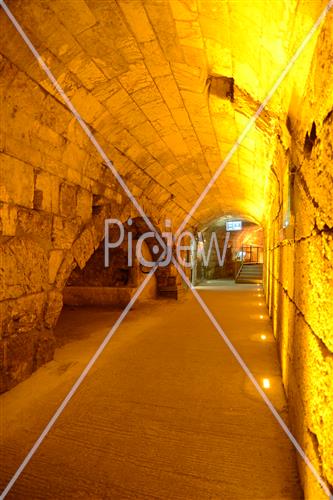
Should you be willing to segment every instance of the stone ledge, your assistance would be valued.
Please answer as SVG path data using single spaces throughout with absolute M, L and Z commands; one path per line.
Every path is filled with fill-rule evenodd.
M 73 306 L 94 305 L 117 306 L 117 308 L 126 306 L 136 291 L 136 287 L 103 287 L 71 286 L 64 288 L 63 297 L 64 304 Z

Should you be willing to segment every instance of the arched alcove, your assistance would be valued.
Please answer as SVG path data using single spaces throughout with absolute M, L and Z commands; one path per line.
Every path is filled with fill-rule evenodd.
M 93 254 L 88 260 L 83 269 L 76 267 L 72 272 L 67 281 L 64 291 L 64 304 L 80 306 L 99 305 L 121 308 L 128 304 L 134 293 L 145 277 L 142 267 L 136 257 L 129 259 L 128 238 L 119 247 L 108 250 L 109 256 L 108 266 L 105 265 L 105 244 L 103 240 Z M 156 276 L 153 276 L 142 292 L 139 300 L 156 297 L 157 291 Z M 147 260 L 153 261 L 148 245 L 144 242 L 142 248 L 142 253 Z
M 197 234 L 197 242 L 195 251 L 193 256 L 195 267 L 192 274 L 192 282 L 197 283 L 208 280 L 216 280 L 223 279 L 232 280 L 236 279 L 241 267 L 244 263 L 263 264 L 263 228 L 254 222 L 243 217 L 234 217 L 230 215 L 220 217 L 207 225 Z

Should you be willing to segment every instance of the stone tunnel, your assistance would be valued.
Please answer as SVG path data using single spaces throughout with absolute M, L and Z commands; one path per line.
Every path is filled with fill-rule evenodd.
M 2 426 L 1 498 L 178 499 L 333 499 L 333 1 L 307 0 L 10 0 L 0 3 L 1 160 L 0 179 L 1 310 L 0 363 Z M 114 244 L 123 229 L 125 234 L 120 245 Z M 171 258 L 162 264 L 167 249 Z

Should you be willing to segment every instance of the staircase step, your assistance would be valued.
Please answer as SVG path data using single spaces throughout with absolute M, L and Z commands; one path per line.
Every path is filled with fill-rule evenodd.
M 253 263 L 244 263 L 240 272 L 236 280 L 236 283 L 244 284 L 248 283 L 249 284 L 257 284 L 262 282 L 263 274 L 263 264 L 259 263 L 251 264 Z
M 243 279 L 237 279 L 236 283 L 239 284 L 255 284 L 262 283 L 262 279 L 247 279 L 241 280 Z
M 245 274 L 261 274 L 262 272 L 262 270 L 242 270 L 241 272 Z

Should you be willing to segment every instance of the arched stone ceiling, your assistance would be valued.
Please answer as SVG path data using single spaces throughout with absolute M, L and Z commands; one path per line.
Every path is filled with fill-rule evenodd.
M 8 0 L 8 5 L 84 119 L 91 127 L 121 174 L 126 178 L 135 195 L 146 194 L 167 210 L 171 202 L 179 208 L 178 218 L 191 207 L 282 70 L 315 21 L 325 2 L 314 0 L 76 0 Z M 202 224 L 224 214 L 238 214 L 258 222 L 263 220 L 266 190 L 276 142 L 275 132 L 287 136 L 285 121 L 290 106 L 301 98 L 315 42 L 315 36 L 290 74 L 281 86 L 194 216 L 197 222 Z M 2 11 L 0 24 L 5 28 L 1 44 L 1 52 L 27 73 L 43 90 L 61 100 Z M 68 141 L 79 133 L 77 125 L 64 108 L 64 132 Z M 17 92 L 18 103 L 24 106 L 19 82 L 14 81 L 11 92 Z M 31 99 L 35 99 L 33 87 L 28 91 Z M 59 126 L 55 123 L 48 128 Z

